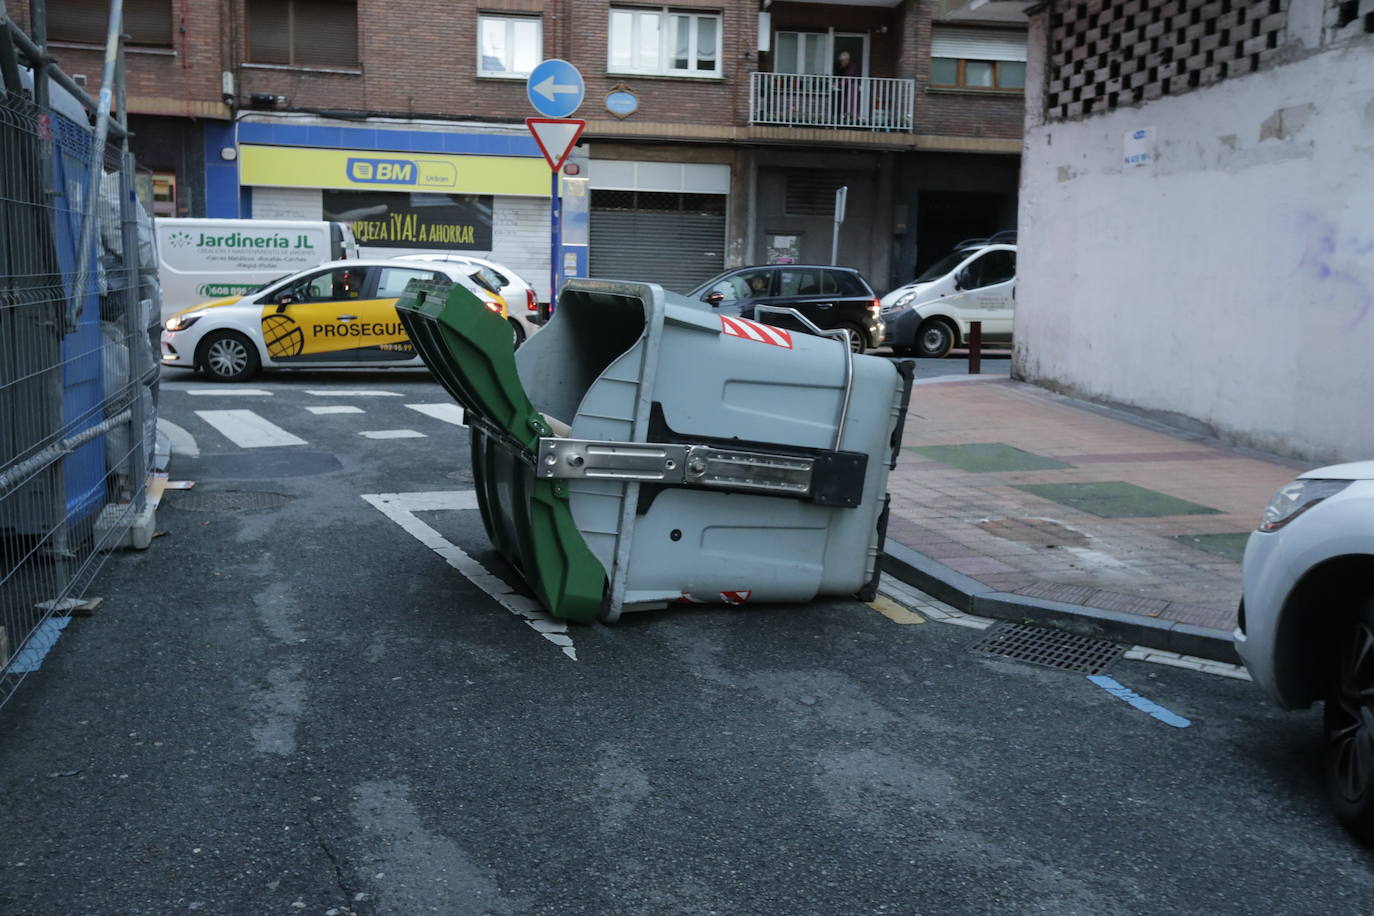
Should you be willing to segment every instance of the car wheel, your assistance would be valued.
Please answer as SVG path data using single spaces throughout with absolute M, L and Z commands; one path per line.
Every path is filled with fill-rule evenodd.
M 1328 795 L 1338 819 L 1354 835 L 1367 842 L 1374 842 L 1374 599 L 1365 598 L 1356 612 L 1338 627 L 1335 643 L 1336 661 L 1325 704 L 1323 718 L 1326 743 L 1325 767 Z
M 201 345 L 198 364 L 210 380 L 220 382 L 236 382 L 245 381 L 256 375 L 260 367 L 260 359 L 253 343 L 241 334 L 231 331 L 219 331 L 208 335 Z
M 520 323 L 515 319 L 509 317 L 508 321 L 512 328 L 513 336 L 513 346 L 516 350 L 522 345 L 526 338 L 526 334 Z
M 938 318 L 926 320 L 918 329 L 915 342 L 915 350 L 919 356 L 927 358 L 944 358 L 954 346 L 956 334 L 953 328 L 947 321 Z
M 852 352 L 860 355 L 865 353 L 867 349 L 867 335 L 858 325 L 846 323 L 837 327 L 845 329 L 849 332 L 849 344 Z

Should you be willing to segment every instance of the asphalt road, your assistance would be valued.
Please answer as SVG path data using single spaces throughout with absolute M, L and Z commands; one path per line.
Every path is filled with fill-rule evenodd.
M 941 359 L 917 358 L 917 379 L 926 379 L 938 377 L 967 376 L 969 367 L 967 353 L 963 351 L 953 351 L 948 357 Z M 983 354 L 980 369 L 981 375 L 1009 377 L 1011 368 L 1011 351 L 995 351 Z M 890 351 L 885 348 L 874 351 L 875 355 L 891 357 Z
M 901 626 L 854 600 L 743 609 L 701 607 L 628 616 L 619 626 L 553 627 L 512 614 L 506 584 L 516 581 L 491 550 L 471 503 L 465 429 L 406 405 L 448 403 L 423 373 L 314 373 L 218 388 L 169 372 L 161 414 L 193 436 L 200 456 L 174 455 L 171 477 L 196 486 L 166 495 L 151 550 L 114 556 L 92 591 L 106 599 L 93 617 L 77 620 L 0 715 L 0 783 L 6 790 L 0 845 L 0 914 L 532 913 L 1367 913 L 1374 904 L 1373 860 L 1327 817 L 1319 780 L 1317 715 L 1271 711 L 1249 682 L 1122 660 L 1108 672 L 1120 683 L 1191 722 L 1171 728 L 1077 675 L 972 653 L 981 631 L 934 622 Z M 249 411 L 304 443 L 243 448 L 220 431 L 244 427 L 204 411 Z M 495 575 L 466 577 L 449 563 L 456 549 Z M 420 432 L 424 438 L 367 438 L 361 432 Z

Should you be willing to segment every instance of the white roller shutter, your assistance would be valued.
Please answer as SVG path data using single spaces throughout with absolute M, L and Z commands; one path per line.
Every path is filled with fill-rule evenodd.
M 273 187 L 253 187 L 251 191 L 251 217 L 258 219 L 306 220 L 319 220 L 323 218 L 322 193 L 321 189 Z
M 1027 40 L 1025 32 L 1019 31 L 937 26 L 932 31 L 931 57 L 971 60 L 1016 61 L 1024 62 L 1027 58 Z
M 550 203 L 548 198 L 499 196 L 494 198 L 493 215 L 493 239 L 490 259 L 513 270 L 533 288 L 541 301 L 547 300 L 549 294 L 550 250 Z

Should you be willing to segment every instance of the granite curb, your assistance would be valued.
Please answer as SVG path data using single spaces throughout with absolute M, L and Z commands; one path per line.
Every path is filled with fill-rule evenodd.
M 882 566 L 885 573 L 964 612 L 978 616 L 1047 625 L 1086 635 L 1189 655 L 1232 664 L 1240 663 L 1228 631 L 1143 615 L 1048 600 L 1002 592 L 899 543 L 889 540 L 885 547 Z

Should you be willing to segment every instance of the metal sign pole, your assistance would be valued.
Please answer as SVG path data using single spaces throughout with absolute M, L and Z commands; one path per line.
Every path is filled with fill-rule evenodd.
M 561 222 L 560 171 L 555 169 L 551 173 L 551 246 L 550 275 L 550 312 L 556 306 L 557 296 L 562 283 L 561 258 Z
M 585 125 L 585 121 L 570 121 L 569 117 L 580 106 L 585 95 L 585 82 L 576 67 L 561 59 L 543 60 L 532 70 L 526 80 L 526 93 L 531 105 L 542 117 L 525 121 L 551 168 L 550 216 L 551 220 L 550 287 L 550 315 L 556 306 L 557 295 L 563 280 L 562 262 L 560 173 L 562 165 Z
M 847 202 L 847 185 L 836 189 L 834 208 L 834 223 L 832 239 L 831 265 L 837 265 L 840 226 L 844 222 Z

